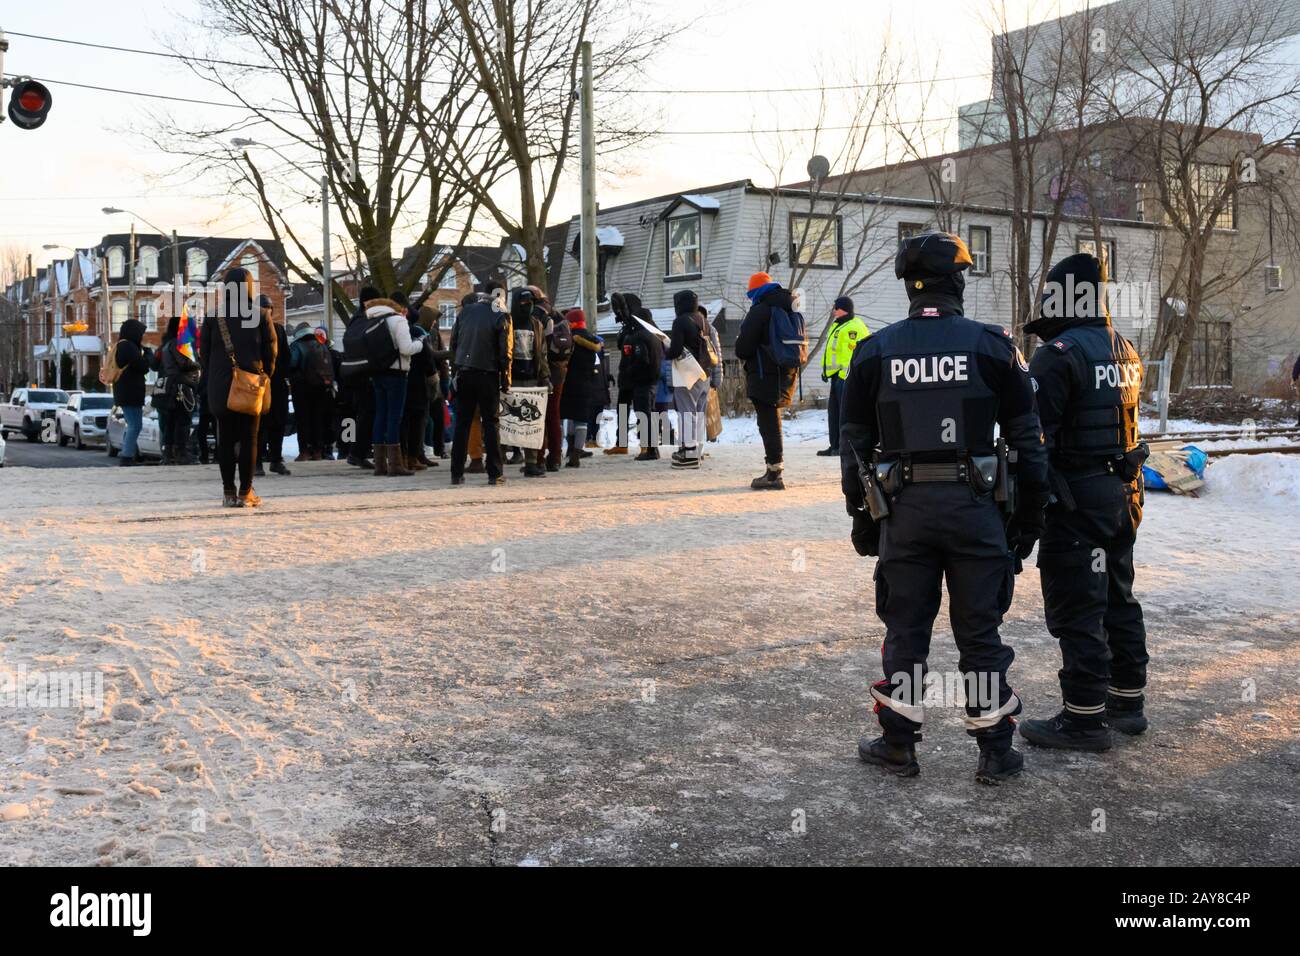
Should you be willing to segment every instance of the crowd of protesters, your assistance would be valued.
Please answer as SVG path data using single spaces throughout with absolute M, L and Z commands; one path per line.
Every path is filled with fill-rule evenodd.
M 396 291 L 362 287 L 342 342 L 332 342 L 324 329 L 278 322 L 267 296 L 253 302 L 253 278 L 239 266 L 226 271 L 222 284 L 247 300 L 258 321 L 227 321 L 219 314 L 204 322 L 193 350 L 181 347 L 177 317 L 171 320 L 156 354 L 142 345 L 144 328 L 136 319 L 125 322 L 113 358 L 119 372 L 112 389 L 126 423 L 120 463 L 139 465 L 138 444 L 148 371 L 158 372 L 158 387 L 151 401 L 159 415 L 163 465 L 208 463 L 212 434 L 226 507 L 255 507 L 254 477 L 292 474 L 282 450 L 292 414 L 300 462 L 338 459 L 377 476 L 410 476 L 448 461 L 451 484 L 463 484 L 466 474 L 486 474 L 489 485 L 503 484 L 509 464 L 531 479 L 580 465 L 598 449 L 597 428 L 615 409 L 613 441 L 604 455 L 628 455 L 635 429 L 639 463 L 660 460 L 660 445 L 675 446 L 670 463 L 673 469 L 699 469 L 720 426 L 719 390 L 724 375 L 720 338 L 694 291 L 681 290 L 673 298 L 674 320 L 665 333 L 635 293 L 615 292 L 610 301 L 618 326 L 612 342 L 596 332 L 581 308 L 559 311 L 539 287 L 486 284 L 464 298 L 446 342 L 435 310 Z M 798 371 L 773 361 L 768 346 L 773 309 L 797 314 L 797 297 L 761 272 L 749 282 L 750 305 L 735 343 L 763 441 L 765 470 L 751 488 L 782 489 L 783 453 L 780 410 L 792 401 Z M 539 448 L 503 447 L 499 430 L 502 395 L 515 389 L 545 390 L 547 398 Z M 260 413 L 228 407 L 232 387 L 246 373 L 263 377 Z

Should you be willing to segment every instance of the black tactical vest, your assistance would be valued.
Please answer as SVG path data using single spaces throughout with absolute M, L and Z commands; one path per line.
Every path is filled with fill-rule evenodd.
M 1138 413 L 1142 376 L 1142 361 L 1133 346 L 1109 325 L 1087 325 L 1068 329 L 1042 346 L 1062 352 L 1077 350 L 1076 367 L 1083 369 L 1078 398 L 1067 405 L 1055 442 L 1057 452 L 1068 457 L 1101 457 L 1122 454 L 1132 450 L 1138 445 Z
M 883 329 L 876 337 L 881 356 L 880 385 L 876 402 L 882 457 L 915 453 L 931 460 L 992 452 L 993 430 L 998 408 L 997 396 L 981 375 L 978 358 L 990 333 L 982 324 L 959 316 L 907 319 Z

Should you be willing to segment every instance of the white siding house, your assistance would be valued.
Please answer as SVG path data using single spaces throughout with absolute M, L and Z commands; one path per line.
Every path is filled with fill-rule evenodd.
M 605 260 L 604 291 L 637 293 L 665 329 L 671 320 L 673 294 L 691 288 L 723 329 L 725 352 L 749 304 L 745 294 L 750 274 L 763 270 L 788 288 L 794 275 L 811 341 L 815 344 L 828 319 L 834 301 L 841 293 L 852 296 L 856 312 L 874 330 L 907 316 L 907 296 L 891 265 L 900 233 L 934 227 L 935 205 L 933 201 L 865 195 L 811 203 L 806 190 L 758 188 L 746 180 L 599 210 L 597 221 L 603 235 L 617 235 L 622 245 L 601 246 Z M 961 212 L 961 235 L 974 247 L 980 270 L 967 273 L 966 315 L 980 321 L 1010 326 L 1008 259 L 1011 233 L 1007 211 L 986 207 L 968 207 Z M 1130 307 L 1114 317 L 1117 329 L 1138 339 L 1159 295 L 1156 251 L 1160 231 L 1145 223 L 1109 221 L 1102 228 L 1114 255 L 1112 277 L 1131 296 L 1135 282 L 1142 295 L 1126 300 Z M 1092 224 L 1081 220 L 1062 222 L 1052 256 L 1053 262 L 1082 248 L 1091 251 Z M 575 257 L 566 255 L 557 286 L 556 305 L 566 309 L 580 304 L 580 272 Z M 800 260 L 813 258 L 811 267 L 791 268 L 797 239 L 805 235 L 810 248 L 819 231 L 825 238 Z M 817 355 L 804 373 L 803 394 L 824 390 Z M 575 250 L 580 226 L 578 218 L 571 219 L 564 249 Z M 603 333 L 616 324 L 603 301 L 597 325 Z M 1042 230 L 1035 230 L 1033 260 L 1041 255 Z M 1147 315 L 1131 307 L 1137 300 Z

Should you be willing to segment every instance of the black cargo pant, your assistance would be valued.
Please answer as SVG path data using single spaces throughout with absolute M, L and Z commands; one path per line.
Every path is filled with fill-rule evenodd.
M 1108 692 L 1119 698 L 1140 699 L 1146 683 L 1147 653 L 1142 608 L 1131 592 L 1134 578 L 1133 547 L 1142 512 L 1141 480 L 1128 481 L 1116 474 L 1095 474 L 1069 480 L 1075 510 L 1057 502 L 1048 508 L 1046 528 L 1040 540 L 1038 561 L 1047 628 L 1060 643 L 1064 665 L 1059 672 L 1065 708 L 1075 717 L 1102 719 Z
M 486 470 L 490 480 L 501 476 L 502 469 L 498 427 L 500 404 L 500 376 L 495 372 L 464 369 L 457 374 L 455 426 L 450 474 L 454 477 L 463 476 L 468 447 L 470 431 L 475 415 L 479 416 L 482 428 L 482 437 L 486 458 Z
M 950 482 L 909 484 L 890 500 L 891 514 L 882 523 L 879 558 L 875 571 L 877 614 L 887 627 L 882 651 L 884 678 L 870 689 L 885 738 L 893 744 L 920 741 L 929 648 L 934 620 L 940 608 L 942 582 L 948 583 L 950 623 L 959 652 L 958 675 L 945 675 L 933 688 L 953 689 L 965 697 L 965 727 L 983 749 L 1002 750 L 1010 746 L 1015 724 L 1010 718 L 1022 708 L 1006 679 L 1015 652 L 1002 643 L 998 629 L 1013 597 L 1014 569 L 1001 514 L 990 494 L 977 494 L 967 483 Z

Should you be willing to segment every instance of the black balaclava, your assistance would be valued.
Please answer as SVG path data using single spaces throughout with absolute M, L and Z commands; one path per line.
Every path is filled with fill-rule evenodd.
M 926 232 L 901 241 L 895 260 L 895 275 L 905 281 L 909 302 L 909 318 L 944 315 L 963 315 L 964 272 L 972 263 L 969 252 L 961 238 L 952 234 L 939 232 Z
M 689 290 L 682 290 L 675 293 L 673 298 L 673 302 L 676 314 L 681 315 L 694 313 L 698 308 L 699 303 L 697 294 Z

